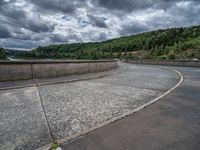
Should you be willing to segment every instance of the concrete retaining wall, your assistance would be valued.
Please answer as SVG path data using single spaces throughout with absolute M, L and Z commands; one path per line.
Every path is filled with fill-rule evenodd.
M 141 64 L 154 65 L 170 66 L 175 66 L 190 67 L 200 67 L 200 61 L 196 61 L 182 60 L 126 60 L 126 62 L 137 64 Z
M 117 61 L 111 60 L 91 61 L 58 61 L 54 60 L 52 61 L 0 61 L 0 81 L 4 81 L 21 80 L 39 78 L 46 78 L 63 76 L 72 75 L 76 75 L 81 74 L 98 72 L 105 71 L 112 69 L 117 68 Z

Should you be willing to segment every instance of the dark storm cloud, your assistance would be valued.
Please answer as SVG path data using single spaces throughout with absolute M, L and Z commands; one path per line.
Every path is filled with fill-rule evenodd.
M 74 13 L 77 8 L 83 6 L 85 2 L 85 0 L 30 0 L 32 3 L 38 7 L 43 9 L 44 10 L 55 11 L 53 12 L 59 11 L 65 13 Z
M 113 10 L 126 11 L 132 11 L 136 9 L 142 9 L 146 8 L 151 7 L 155 4 L 153 1 L 154 0 L 96 0 L 97 4 L 98 4 L 103 7 Z
M 22 10 L 15 7 L 9 5 L 5 5 L 0 11 L 2 16 L 9 18 L 7 19 L 17 20 L 18 22 L 18 19 L 25 18 L 26 18 L 26 13 Z
M 0 7 L 7 4 L 15 2 L 17 0 L 4 1 L 6 0 L 0 0 Z
M 34 41 L 39 41 L 43 39 L 44 37 L 39 34 L 33 34 L 27 33 L 23 33 L 23 31 L 18 31 L 20 32 L 15 32 L 15 35 L 12 35 L 12 38 L 15 39 L 26 41 L 30 40 L 31 42 L 31 40 Z M 45 37 L 47 37 L 49 36 L 44 34 Z
M 75 34 L 70 34 L 66 35 L 68 34 L 64 35 L 60 34 L 56 33 L 57 34 L 51 34 L 47 36 L 50 38 L 51 43 L 68 43 L 70 41 L 83 42 L 80 36 L 79 36 Z
M 13 32 L 12 33 L 12 37 L 16 39 L 19 39 L 24 40 L 31 39 L 30 36 L 30 32 L 40 33 L 43 32 L 52 32 L 54 29 L 55 25 L 51 23 L 48 23 L 42 20 L 39 15 L 30 15 L 25 12 L 25 10 L 19 8 L 14 5 L 14 3 L 4 3 L 3 7 L 0 10 L 0 18 L 1 26 L 0 38 L 9 37 L 11 37 L 11 33 L 8 32 Z M 27 33 L 21 30 L 23 29 L 29 31 L 29 35 L 26 35 Z M 4 26 L 4 30 L 2 29 Z M 8 30 L 9 27 L 9 31 Z
M 39 22 L 32 20 L 26 20 L 24 25 L 23 26 L 27 29 L 37 33 L 44 32 L 52 32 L 53 31 L 55 26 L 53 25 L 47 25 L 45 22 L 41 21 L 37 21 Z
M 101 41 L 110 38 L 114 38 L 123 35 L 129 35 L 156 29 L 183 26 L 187 26 L 200 24 L 200 0 L 25 0 L 0 0 L 0 42 L 4 40 L 4 45 L 8 47 L 25 47 L 29 48 L 36 47 L 39 45 L 52 44 L 52 42 L 57 42 L 59 43 L 66 42 Z M 71 19 L 61 19 L 64 15 Z
M 132 11 L 145 9 L 152 8 L 157 9 L 161 8 L 163 9 L 167 9 L 172 6 L 176 3 L 182 1 L 187 1 L 185 0 L 95 0 L 96 4 L 102 7 L 112 10 L 123 11 L 128 12 L 132 12 Z M 198 0 L 187 0 L 190 1 L 200 1 Z
M 105 23 L 105 19 L 104 18 L 91 15 L 88 15 L 88 16 L 90 19 L 92 24 L 97 27 L 103 28 L 107 28 L 107 24 Z
M 138 24 L 140 23 L 135 22 L 135 23 L 123 25 L 121 30 L 119 30 L 120 35 L 127 35 L 134 34 L 146 31 L 149 31 L 150 30 L 148 26 L 149 25 Z
M 27 49 L 31 49 L 39 46 L 40 44 L 40 43 L 33 41 L 26 41 L 13 39 L 9 39 L 7 40 L 3 40 L 1 43 L 2 46 L 6 48 L 18 48 Z
M 154 16 L 143 21 L 137 21 L 133 20 L 132 22 L 127 22 L 121 26 L 121 28 L 119 31 L 120 35 L 126 35 L 139 33 L 148 31 L 153 30 L 166 28 L 187 26 L 196 25 L 200 24 L 200 18 L 198 17 L 200 13 L 200 1 L 198 0 L 170 0 L 161 0 L 160 2 L 156 3 L 151 7 L 150 7 L 154 12 L 158 11 L 156 15 L 155 13 Z M 144 9 L 140 11 L 142 12 L 143 10 L 146 11 L 146 9 Z M 137 10 L 141 9 L 139 6 Z
M 107 39 L 107 35 L 104 33 L 100 33 L 98 38 L 97 41 L 103 41 Z
M 0 38 L 10 38 L 11 36 L 11 34 L 7 28 L 0 25 Z
M 67 42 L 68 41 L 67 37 L 59 34 L 53 34 L 49 36 L 52 42 Z

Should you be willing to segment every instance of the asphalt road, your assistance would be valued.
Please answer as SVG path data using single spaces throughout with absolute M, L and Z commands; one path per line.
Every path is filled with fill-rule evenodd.
M 6 90 L 0 91 L 0 149 L 9 150 L 15 149 L 18 150 L 31 150 L 45 145 L 51 143 L 54 139 L 61 140 L 64 138 L 70 138 L 85 132 L 85 131 L 99 127 L 113 119 L 118 118 L 147 103 L 164 93 L 176 85 L 179 80 L 179 78 L 175 72 L 156 67 L 128 65 L 128 70 L 124 72 L 101 78 L 67 83 L 62 83 L 37 86 L 33 85 L 33 86 L 16 89 Z M 128 142 L 134 143 L 128 140 L 133 134 L 133 129 L 139 133 L 140 130 L 136 127 L 143 127 L 145 121 L 150 120 L 148 117 L 141 118 L 141 122 L 135 121 L 139 124 L 132 124 L 121 120 L 91 133 L 80 139 L 64 146 L 64 149 L 99 149 L 120 149 L 120 144 L 133 147 Z M 0 85 L 7 87 L 12 86 L 12 83 Z M 116 128 L 115 125 L 121 122 L 122 121 L 121 125 Z M 142 130 L 145 134 L 150 132 Z M 15 85 L 20 85 L 17 83 L 13 83 Z M 110 127 L 109 131 L 104 131 L 109 128 Z M 156 135 L 156 132 L 151 133 Z M 24 81 L 23 85 L 27 83 Z
M 148 107 L 143 109 L 135 114 L 129 116 L 114 123 L 108 125 L 102 128 L 92 132 L 80 138 L 69 143 L 62 144 L 62 148 L 65 150 L 200 150 L 200 68 L 191 68 L 177 67 L 173 68 L 179 71 L 183 74 L 185 78 L 183 84 L 178 88 L 168 95 L 152 105 Z

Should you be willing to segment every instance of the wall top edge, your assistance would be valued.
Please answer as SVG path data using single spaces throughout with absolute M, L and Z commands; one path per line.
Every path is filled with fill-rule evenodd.
M 60 63 L 95 63 L 110 62 L 115 62 L 118 60 L 16 60 L 12 61 L 8 60 L 0 60 L 0 64 L 45 64 Z

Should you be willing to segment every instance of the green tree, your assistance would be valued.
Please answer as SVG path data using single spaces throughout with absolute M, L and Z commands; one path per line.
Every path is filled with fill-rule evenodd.
M 0 48 L 0 59 L 4 60 L 5 58 L 6 60 L 6 54 L 3 48 Z

